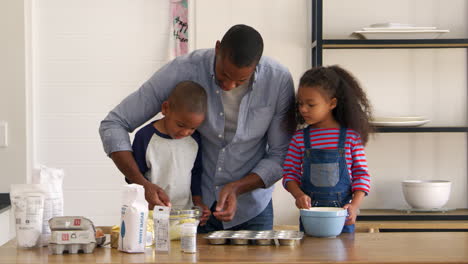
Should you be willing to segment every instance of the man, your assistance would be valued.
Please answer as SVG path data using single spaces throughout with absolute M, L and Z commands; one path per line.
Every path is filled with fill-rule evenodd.
M 128 180 L 145 186 L 145 196 L 150 205 L 171 205 L 168 197 L 160 187 L 150 183 L 141 175 L 131 153 L 131 146 L 128 134 L 161 111 L 161 102 L 166 100 L 172 88 L 181 81 L 188 80 L 196 82 L 205 88 L 208 96 L 208 112 L 204 122 L 198 129 L 201 135 L 202 161 L 203 165 L 202 182 L 202 192 L 203 202 L 210 207 L 213 213 L 205 226 L 199 228 L 200 233 L 224 229 L 271 230 L 273 226 L 273 211 L 271 198 L 274 183 L 282 177 L 282 165 L 287 149 L 293 126 L 291 122 L 294 108 L 294 90 L 291 75 L 285 67 L 267 57 L 262 57 L 263 49 L 263 39 L 255 29 L 245 25 L 236 25 L 228 30 L 221 41 L 217 41 L 215 49 L 197 50 L 187 55 L 178 57 L 161 68 L 138 90 L 127 97 L 101 122 L 100 133 L 105 150 Z

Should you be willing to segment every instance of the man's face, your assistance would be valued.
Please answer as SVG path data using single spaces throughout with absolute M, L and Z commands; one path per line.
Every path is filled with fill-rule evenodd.
M 252 66 L 243 67 L 239 68 L 233 64 L 227 56 L 223 56 L 218 46 L 218 41 L 216 48 L 216 59 L 215 72 L 217 83 L 223 91 L 229 91 L 249 81 L 251 77 L 255 70 L 256 64 L 255 62 Z

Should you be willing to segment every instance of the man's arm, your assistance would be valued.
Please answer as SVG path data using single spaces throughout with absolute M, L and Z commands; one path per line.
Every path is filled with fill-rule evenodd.
M 111 153 L 119 151 L 131 151 L 132 149 L 128 133 L 133 131 L 161 111 L 162 102 L 167 99 L 170 93 L 177 83 L 183 80 L 190 80 L 191 78 L 186 65 L 184 68 L 184 62 L 176 59 L 164 66 L 159 70 L 146 82 L 136 91 L 128 96 L 107 115 L 100 125 L 99 131 L 105 152 L 110 157 Z
M 125 176 L 131 182 L 143 185 L 145 188 L 145 195 L 150 205 L 158 204 L 164 204 L 164 195 L 162 189 L 146 180 L 138 169 L 136 162 L 131 152 L 132 148 L 128 133 L 133 131 L 158 113 L 160 112 L 162 103 L 179 81 L 190 79 L 186 70 L 182 67 L 183 63 L 179 60 L 174 60 L 164 66 L 159 70 L 135 92 L 131 94 L 112 110 L 100 124 L 99 131 L 105 152 L 114 162 L 119 169 Z
M 255 167 L 251 172 L 260 176 L 266 189 L 273 185 L 282 178 L 282 166 L 287 152 L 291 137 L 295 131 L 296 125 L 294 116 L 295 112 L 294 102 L 295 102 L 294 86 L 292 78 L 289 72 L 283 75 L 281 86 L 279 90 L 278 99 L 274 115 L 267 132 L 268 147 L 267 154 Z

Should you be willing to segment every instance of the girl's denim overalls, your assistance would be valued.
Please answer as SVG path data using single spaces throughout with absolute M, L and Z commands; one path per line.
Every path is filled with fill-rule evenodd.
M 342 207 L 350 202 L 352 198 L 351 187 L 351 182 L 346 163 L 345 153 L 346 128 L 341 127 L 340 131 L 338 149 L 312 149 L 310 145 L 310 127 L 303 128 L 304 134 L 304 139 L 305 149 L 303 163 L 303 175 L 301 179 L 301 188 L 303 192 L 311 197 L 312 203 L 312 207 Z M 354 232 L 354 225 L 345 225 L 342 232 L 346 233 L 350 233 Z M 304 230 L 300 220 L 300 230 Z

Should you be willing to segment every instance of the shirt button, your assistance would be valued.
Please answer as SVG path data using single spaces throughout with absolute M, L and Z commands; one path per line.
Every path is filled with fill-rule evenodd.
M 226 151 L 225 150 L 225 148 L 222 148 L 222 152 Z
M 218 171 L 221 171 L 223 169 L 220 167 L 219 166 Z
M 217 90 L 216 93 L 219 94 L 219 90 Z
M 220 138 L 222 138 L 222 135 L 220 134 L 217 136 Z
M 220 116 L 223 116 L 223 112 L 220 112 Z

